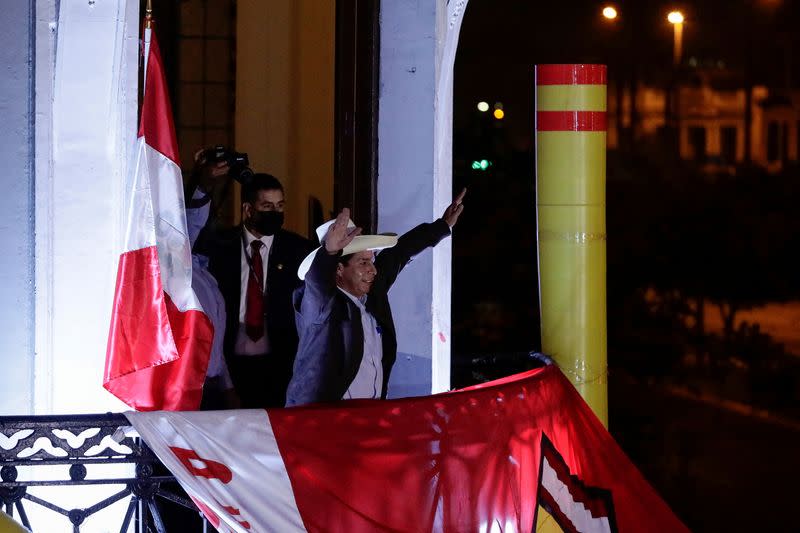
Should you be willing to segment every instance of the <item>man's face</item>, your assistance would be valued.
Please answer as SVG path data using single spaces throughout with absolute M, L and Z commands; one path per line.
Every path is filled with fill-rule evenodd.
M 369 293 L 377 273 L 376 267 L 374 265 L 374 251 L 362 251 L 354 254 L 346 265 L 339 263 L 337 267 L 336 277 L 337 285 L 351 294 L 359 298 Z
M 242 205 L 243 212 L 245 221 L 249 220 L 253 215 L 253 211 L 272 211 L 283 212 L 285 203 L 283 192 L 279 189 L 271 189 L 267 190 L 258 190 L 257 197 L 255 203 L 245 202 Z
M 242 205 L 243 221 L 248 230 L 255 233 L 259 233 L 254 223 L 257 216 L 257 212 L 276 212 L 283 213 L 285 204 L 283 192 L 279 189 L 271 189 L 267 190 L 259 190 L 256 199 L 255 203 L 245 202 Z

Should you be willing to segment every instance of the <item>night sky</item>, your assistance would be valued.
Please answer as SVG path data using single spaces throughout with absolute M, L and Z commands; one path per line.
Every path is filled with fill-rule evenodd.
M 608 2 L 581 0 L 542 2 L 526 0 L 470 0 L 462 26 L 455 70 L 455 112 L 458 120 L 473 109 L 478 100 L 501 101 L 507 105 L 507 126 L 516 135 L 524 135 L 532 123 L 533 65 L 540 63 L 603 63 L 609 65 L 609 78 L 630 77 L 632 68 L 640 82 L 658 84 L 671 71 L 673 30 L 665 15 L 674 8 L 682 11 L 685 17 L 683 54 L 684 66 L 692 61 L 699 65 L 720 67 L 732 71 L 741 79 L 748 75 L 754 83 L 783 88 L 788 80 L 793 87 L 800 83 L 800 57 L 796 51 L 800 45 L 800 2 L 793 0 L 699 0 L 675 2 L 631 0 Z M 612 23 L 602 17 L 601 10 L 606 5 L 614 5 L 620 14 Z

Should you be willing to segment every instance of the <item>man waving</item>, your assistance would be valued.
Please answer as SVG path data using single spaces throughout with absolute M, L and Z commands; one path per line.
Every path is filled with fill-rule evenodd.
M 400 237 L 392 235 L 362 235 L 349 218 L 349 210 L 345 208 L 335 219 L 316 229 L 322 245 L 307 256 L 298 269 L 298 277 L 305 282 L 292 296 L 300 340 L 292 377 L 287 394 L 287 406 L 316 402 L 356 398 L 385 398 L 390 373 L 396 358 L 397 339 L 388 296 L 388 291 L 405 265 L 416 255 L 448 236 L 463 210 L 464 189 L 436 222 L 419 225 Z

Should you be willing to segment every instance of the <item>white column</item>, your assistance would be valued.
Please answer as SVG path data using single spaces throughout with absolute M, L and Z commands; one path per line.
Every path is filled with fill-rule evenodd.
M 27 217 L 15 223 L 15 239 L 22 243 L 28 225 L 32 228 L 29 245 L 25 248 L 3 241 L 6 254 L 12 249 L 20 266 L 31 264 L 29 281 L 9 285 L 19 291 L 29 291 L 31 304 L 0 299 L 1 312 L 16 316 L 18 331 L 1 337 L 14 343 L 2 355 L 9 357 L 0 394 L 0 415 L 97 413 L 125 407 L 102 388 L 102 375 L 124 210 L 127 154 L 136 136 L 139 0 L 80 2 L 73 0 L 37 0 L 13 3 L 31 11 L 28 23 L 10 17 L 6 8 L 3 20 L 16 26 L 8 32 L 0 30 L 0 49 L 29 60 L 30 90 L 14 98 L 15 109 L 28 108 L 28 136 L 12 130 L 7 119 L 0 134 L 0 148 L 14 138 L 29 145 L 27 168 L 30 173 L 28 200 L 20 194 L 18 209 L 29 207 Z M 119 490 L 119 486 L 88 486 L 80 487 L 34 487 L 28 492 L 67 508 L 81 508 L 100 501 Z M 89 533 L 109 531 L 109 524 L 121 524 L 128 501 L 120 500 L 87 519 L 80 529 Z M 41 531 L 63 531 L 71 528 L 68 518 L 45 508 L 26 504 L 27 517 Z M 133 472 L 118 465 L 97 465 L 89 470 L 90 476 L 127 477 Z M 64 467 L 38 468 L 36 473 L 21 469 L 21 479 L 51 479 L 64 476 Z M 22 186 L 24 173 L 14 171 L 6 183 Z M 0 64 L 5 69 L 10 64 L 3 53 Z M 23 46 L 23 51 L 12 51 L 11 43 Z
M 4 70 L 0 80 L 0 114 L 3 118 L 3 126 L 0 132 L 0 159 L 4 163 L 3 192 L 0 196 L 0 242 L 2 246 L 0 257 L 0 357 L 3 370 L 2 385 L 0 389 L 0 414 L 25 414 L 31 411 L 32 401 L 34 350 L 32 329 L 34 317 L 33 264 L 34 231 L 31 219 L 34 209 L 32 191 L 34 182 L 33 169 L 33 134 L 31 101 L 33 84 L 33 73 L 29 62 L 34 53 L 29 44 L 33 29 L 34 10 L 28 2 L 11 2 L 3 5 L 3 15 L 0 19 L 0 66 Z
M 105 2 L 60 2 L 57 22 L 45 18 L 56 16 L 50 3 L 38 23 L 39 33 L 37 43 L 37 124 L 36 213 L 36 367 L 34 408 L 36 413 L 89 413 L 124 409 L 124 405 L 101 387 L 116 271 L 124 225 L 128 155 L 137 131 L 138 0 L 117 0 Z M 52 34 L 58 41 L 54 49 Z
M 452 83 L 453 65 L 461 21 L 467 0 L 423 0 L 400 2 L 385 0 L 381 4 L 378 194 L 378 231 L 404 232 L 422 222 L 430 222 L 440 217 L 452 198 Z M 446 239 L 432 251 L 426 251 L 404 270 L 390 294 L 398 337 L 398 357 L 389 386 L 389 396 L 396 397 L 428 394 L 450 389 L 450 319 L 451 251 L 450 239 Z

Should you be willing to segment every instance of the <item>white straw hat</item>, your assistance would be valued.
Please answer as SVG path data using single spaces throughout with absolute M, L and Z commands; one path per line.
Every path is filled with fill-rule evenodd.
M 396 246 L 398 239 L 397 235 L 385 235 L 357 235 L 343 250 L 341 255 L 348 255 L 363 251 L 376 251 Z M 297 274 L 299 279 L 303 280 L 311 265 L 316 254 L 322 246 L 320 246 L 306 256 L 298 268 Z M 318 240 L 324 245 L 324 239 L 330 227 L 335 221 L 335 218 L 319 226 L 316 230 Z M 348 220 L 348 229 L 356 228 L 355 224 L 350 220 Z

